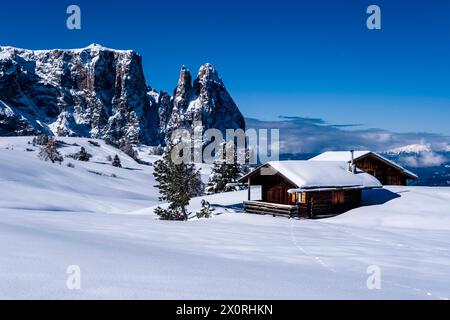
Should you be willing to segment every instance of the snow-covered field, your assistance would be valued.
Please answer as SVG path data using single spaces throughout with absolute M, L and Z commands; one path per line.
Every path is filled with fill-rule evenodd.
M 62 165 L 47 163 L 37 159 L 37 151 L 24 151 L 36 148 L 27 144 L 32 138 L 1 138 L 0 143 L 0 298 L 102 299 L 106 298 L 145 299 L 344 299 L 450 299 L 450 188 L 390 187 L 365 193 L 364 200 L 367 205 L 337 217 L 319 220 L 300 220 L 243 214 L 240 203 L 246 198 L 246 191 L 201 197 L 192 201 L 192 211 L 197 210 L 202 197 L 214 204 L 218 214 L 211 219 L 193 219 L 187 222 L 167 222 L 156 220 L 153 209 L 158 203 L 151 166 L 139 165 L 119 151 L 100 142 L 100 147 L 91 146 L 86 139 L 64 138 L 66 142 L 82 145 L 95 156 L 88 163 L 67 159 Z M 81 271 L 81 290 L 69 290 L 65 284 L 69 276 L 66 272 L 70 265 L 79 266 Z M 381 289 L 369 290 L 366 284 L 368 266 L 374 266 L 381 271 Z M 123 169 L 113 168 L 107 158 L 117 153 L 122 161 Z M 79 147 L 62 148 L 64 154 L 79 151 Z M 74 163 L 75 168 L 66 167 L 68 162 Z M 157 157 L 147 157 L 148 162 Z

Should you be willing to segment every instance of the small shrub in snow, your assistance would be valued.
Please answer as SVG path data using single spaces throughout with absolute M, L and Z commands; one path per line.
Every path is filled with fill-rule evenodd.
M 69 162 L 67 165 L 67 167 L 71 168 L 75 168 L 75 165 L 74 164 Z
M 121 168 L 122 167 L 120 159 L 117 154 L 114 157 L 112 164 L 112 166 Z
M 58 162 L 61 164 L 64 160 L 62 155 L 58 152 L 55 141 L 53 138 L 49 137 L 48 140 L 47 144 L 43 146 L 40 148 L 39 157 L 42 160 L 46 161 L 50 161 L 53 163 Z
M 107 156 L 106 157 L 106 161 L 112 162 L 113 160 L 111 156 L 109 155 Z
M 174 209 L 172 208 L 164 209 L 160 207 L 157 207 L 154 211 L 155 214 L 159 216 L 160 220 L 164 220 L 181 221 L 186 220 L 185 216 L 181 210 Z
M 57 148 L 60 148 L 68 146 L 73 146 L 73 144 L 69 144 L 61 140 L 55 140 L 55 144 Z
M 99 147 L 100 147 L 100 144 L 98 142 L 90 140 L 88 140 L 88 143 L 92 145 L 92 146 Z
M 215 209 L 211 207 L 209 202 L 203 199 L 202 200 L 201 202 L 202 208 L 198 211 L 196 213 L 197 218 L 210 218 L 215 210 Z
M 92 170 L 88 170 L 88 172 L 96 175 L 102 176 L 103 174 L 97 171 Z
M 76 153 L 68 155 L 65 157 L 71 158 L 75 160 L 81 161 L 85 161 L 85 162 L 89 161 L 92 156 L 91 154 L 87 153 L 84 147 L 81 147 L 80 151 Z
M 141 158 L 136 158 L 135 161 L 139 164 L 148 166 L 152 166 L 152 164 L 150 162 L 139 159 Z

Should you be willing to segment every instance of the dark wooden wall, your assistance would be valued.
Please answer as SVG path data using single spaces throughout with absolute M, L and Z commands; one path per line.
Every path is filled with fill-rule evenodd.
M 288 192 L 289 189 L 292 189 L 296 187 L 289 182 L 284 179 L 278 174 L 273 175 L 265 176 L 260 183 L 262 190 L 262 201 L 266 202 L 282 204 L 296 204 L 292 203 L 290 194 Z
M 383 161 L 369 155 L 369 156 L 363 158 L 355 161 L 355 165 L 360 169 L 374 176 L 380 181 L 382 185 L 406 185 L 406 176 L 398 169 L 389 165 Z
M 304 192 L 302 195 L 303 202 L 298 204 L 299 217 L 312 218 L 330 215 L 336 215 L 361 206 L 362 190 L 342 190 L 340 191 L 331 191 L 309 192 Z

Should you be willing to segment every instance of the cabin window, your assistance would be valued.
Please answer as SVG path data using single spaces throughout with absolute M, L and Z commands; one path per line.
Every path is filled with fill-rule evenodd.
M 306 193 L 304 192 L 298 192 L 300 193 L 296 193 L 296 199 L 297 203 L 306 203 Z
M 291 194 L 291 203 L 294 204 L 296 203 L 296 197 L 297 199 L 296 195 L 297 195 L 295 192 Z
M 333 191 L 332 194 L 332 198 L 333 204 L 343 204 L 344 202 L 344 191 Z

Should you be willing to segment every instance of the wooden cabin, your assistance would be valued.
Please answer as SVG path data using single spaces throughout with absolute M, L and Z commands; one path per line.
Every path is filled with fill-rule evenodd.
M 275 161 L 263 165 L 241 178 L 239 182 L 249 185 L 248 200 L 244 202 L 245 211 L 249 213 L 270 214 L 291 217 L 314 218 L 336 215 L 357 207 L 361 206 L 362 190 L 370 188 L 378 188 L 382 187 L 381 183 L 374 177 L 360 170 L 349 171 L 347 163 L 341 162 L 314 161 Z M 255 201 L 250 198 L 252 186 L 261 186 L 261 200 Z
M 418 176 L 392 161 L 374 152 L 368 151 L 328 151 L 330 152 L 325 152 L 311 159 L 313 161 L 342 161 L 346 162 L 350 165 L 352 161 L 352 152 L 353 154 L 353 162 L 357 168 L 375 177 L 384 185 L 407 185 L 407 180 L 419 178 Z

